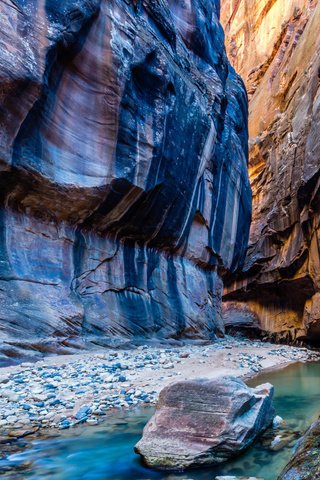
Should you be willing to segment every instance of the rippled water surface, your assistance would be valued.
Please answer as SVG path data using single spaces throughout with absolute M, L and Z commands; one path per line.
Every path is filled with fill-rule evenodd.
M 133 451 L 133 447 L 140 437 L 143 427 L 154 411 L 151 407 L 128 413 L 111 414 L 103 425 L 93 427 L 85 426 L 64 433 L 54 438 L 30 442 L 27 449 L 20 453 L 11 455 L 5 460 L 0 461 L 1 478 L 19 479 L 84 480 L 147 480 L 155 479 L 178 480 L 188 479 L 197 480 L 213 480 L 216 474 L 256 476 L 269 480 L 274 480 L 291 455 L 291 447 L 273 453 L 259 442 L 240 457 L 222 467 L 191 471 L 187 474 L 166 474 L 152 471 L 144 468 Z M 320 363 L 310 363 L 308 364 L 298 364 L 279 371 L 261 375 L 249 383 L 255 385 L 268 381 L 275 385 L 275 405 L 277 414 L 285 418 L 290 429 L 304 431 L 320 413 Z

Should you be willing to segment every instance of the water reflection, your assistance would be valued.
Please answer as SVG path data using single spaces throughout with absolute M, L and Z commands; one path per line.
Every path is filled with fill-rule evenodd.
M 291 455 L 291 448 L 286 448 L 278 452 L 272 452 L 264 446 L 264 442 L 259 442 L 239 458 L 221 467 L 193 471 L 187 474 L 170 474 L 152 471 L 143 467 L 133 451 L 133 447 L 140 437 L 143 427 L 153 412 L 152 407 L 129 412 L 110 415 L 105 423 L 97 427 L 80 427 L 53 438 L 30 442 L 27 449 L 19 453 L 10 455 L 7 459 L 0 461 L 0 472 L 5 478 L 21 480 L 26 479 L 38 480 L 42 479 L 61 480 L 150 480 L 154 479 L 169 480 L 212 480 L 217 474 L 256 476 L 269 480 L 274 480 Z M 276 372 L 262 375 L 250 383 L 254 385 L 268 381 L 275 385 L 275 405 L 277 414 L 286 419 L 290 429 L 303 431 L 315 420 L 320 412 L 320 363 L 298 364 Z

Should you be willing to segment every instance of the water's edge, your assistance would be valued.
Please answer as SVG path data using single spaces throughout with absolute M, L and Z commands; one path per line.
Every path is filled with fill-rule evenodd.
M 36 438 L 26 437 L 22 439 L 14 447 L 19 449 L 19 453 L 11 453 L 9 448 L 7 458 L 0 460 L 0 474 L 9 479 L 27 479 L 77 480 L 81 479 L 90 480 L 149 480 L 153 479 L 174 480 L 191 478 L 195 480 L 212 480 L 215 475 L 248 475 L 261 477 L 267 480 L 275 480 L 283 467 L 290 458 L 292 447 L 296 440 L 317 417 L 320 412 L 320 362 L 294 363 L 288 366 L 266 371 L 246 380 L 249 385 L 254 386 L 269 381 L 275 386 L 275 405 L 277 413 L 285 419 L 287 424 L 282 432 L 271 431 L 240 457 L 222 466 L 203 470 L 193 470 L 191 477 L 187 474 L 171 474 L 151 471 L 144 468 L 133 451 L 134 444 L 139 440 L 143 427 L 154 411 L 153 407 L 143 408 L 127 411 L 120 411 L 108 415 L 107 420 L 97 426 L 80 426 L 70 431 L 58 433 L 40 431 Z M 270 442 L 278 433 L 284 437 L 291 435 L 290 440 L 284 448 L 278 451 L 270 451 Z

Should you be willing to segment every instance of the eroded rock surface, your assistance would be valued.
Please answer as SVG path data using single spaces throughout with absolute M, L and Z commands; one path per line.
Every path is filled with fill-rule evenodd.
M 225 52 L 223 31 L 219 21 L 219 1 L 175 1 L 80 0 L 56 1 L 10 0 L 1 3 L 0 42 L 0 187 L 1 192 L 0 233 L 0 309 L 1 351 L 9 357 L 19 352 L 19 348 L 62 352 L 69 348 L 81 348 L 89 341 L 100 344 L 146 336 L 211 338 L 223 330 L 221 315 L 221 271 L 236 269 L 243 261 L 250 221 L 251 195 L 247 175 L 247 97 L 243 83 L 230 66 Z
M 320 82 L 320 3 L 314 0 L 298 0 L 293 2 L 278 0 L 241 0 L 233 2 L 227 0 L 222 3 L 222 22 L 225 27 L 229 56 L 246 83 L 249 95 L 249 116 L 250 150 L 249 172 L 253 193 L 253 219 L 250 238 L 250 244 L 243 274 L 231 279 L 226 289 L 226 299 L 244 302 L 259 319 L 261 330 L 274 333 L 276 337 L 291 340 L 308 338 L 320 342 L 319 295 L 320 288 L 319 223 L 320 139 Z
M 320 478 L 320 420 L 319 422 L 314 423 L 298 443 L 293 456 L 291 460 L 280 475 L 278 480 L 312 480 Z
M 218 476 L 220 477 L 216 477 L 215 480 L 264 480 L 261 478 L 253 477 L 249 477 L 225 476 Z
M 274 416 L 274 410 L 272 405 L 273 387 L 268 383 L 252 389 L 243 382 L 235 377 L 224 377 L 216 380 L 198 380 L 177 382 L 168 386 L 161 391 L 155 414 L 145 427 L 142 438 L 135 447 L 136 452 L 140 454 L 144 463 L 150 467 L 161 469 L 184 469 L 198 466 L 219 464 L 235 456 L 248 447 L 262 431 L 270 425 Z

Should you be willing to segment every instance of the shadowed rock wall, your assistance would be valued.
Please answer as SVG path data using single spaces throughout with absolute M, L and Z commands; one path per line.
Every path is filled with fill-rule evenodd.
M 243 83 L 229 64 L 225 52 L 223 30 L 219 23 L 219 2 L 210 0 L 177 1 L 81 0 L 10 0 L 0 3 L 0 200 L 0 311 L 1 351 L 8 356 L 19 354 L 21 348 L 60 352 L 92 343 L 102 345 L 145 337 L 168 338 L 209 338 L 223 331 L 221 312 L 222 272 L 241 267 L 247 243 L 251 209 L 251 193 L 247 175 L 247 97 Z
M 249 95 L 249 116 L 250 150 L 249 172 L 253 193 L 253 218 L 250 237 L 250 244 L 243 273 L 229 280 L 225 293 L 225 299 L 237 301 L 225 305 L 227 320 L 232 323 L 232 318 L 243 317 L 243 310 L 251 309 L 251 324 L 256 324 L 257 317 L 262 329 L 275 334 L 279 338 L 292 340 L 306 338 L 320 342 L 320 257 L 319 252 L 320 172 L 320 4 L 315 0 L 284 1 L 280 0 L 248 0 L 226 1 L 222 3 L 222 22 L 226 30 L 229 57 L 245 81 Z

